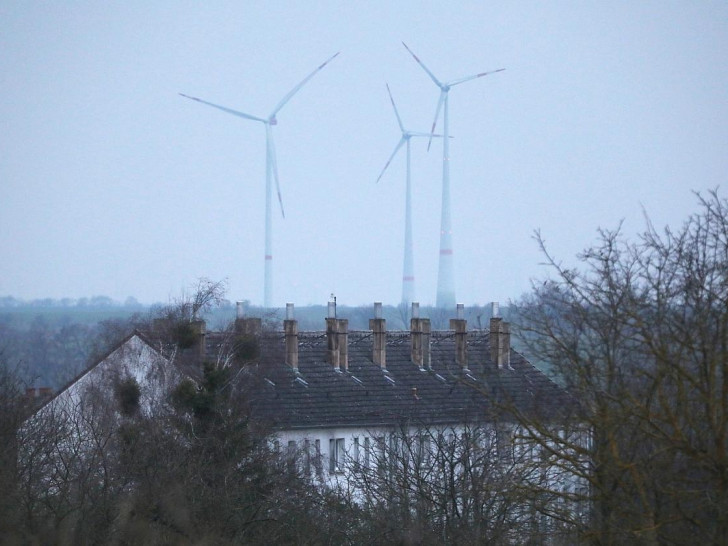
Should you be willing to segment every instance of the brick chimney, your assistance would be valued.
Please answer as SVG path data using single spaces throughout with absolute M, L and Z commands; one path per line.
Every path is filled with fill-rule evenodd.
M 455 330 L 455 360 L 457 364 L 461 366 L 464 371 L 468 371 L 467 348 L 467 322 L 464 318 L 464 304 L 457 304 L 456 315 L 457 319 L 450 319 L 450 329 Z
M 505 322 L 499 317 L 494 317 L 490 319 L 490 351 L 491 359 L 498 369 L 507 368 L 510 364 L 510 327 L 509 323 Z
M 344 370 L 348 370 L 348 319 L 337 319 L 338 323 L 338 327 L 337 327 L 339 342 L 338 340 L 339 356 L 339 360 L 340 368 Z
M 247 315 L 249 302 L 246 300 L 236 302 L 236 310 L 235 329 L 236 333 L 255 336 L 260 336 L 262 332 L 262 318 L 248 317 Z
M 335 302 L 329 302 L 328 309 L 329 316 L 326 320 L 327 330 L 327 360 L 333 367 L 337 371 L 348 369 L 348 319 L 340 319 L 336 318 L 336 306 Z
M 298 372 L 298 327 L 297 320 L 294 319 L 294 303 L 286 303 L 286 318 L 283 323 L 284 327 L 286 358 L 285 362 L 295 371 Z
M 387 340 L 386 327 L 386 319 L 382 318 L 382 302 L 374 302 L 374 312 L 375 318 L 369 320 L 369 327 L 373 332 L 373 348 L 372 359 L 375 364 L 386 370 L 386 344 Z
M 195 336 L 195 346 L 198 351 L 198 356 L 202 359 L 204 359 L 206 352 L 206 322 L 201 319 L 194 319 L 190 324 L 190 325 Z
M 431 330 L 430 319 L 424 319 L 419 317 L 419 302 L 412 302 L 411 327 L 411 361 L 421 369 L 431 369 L 430 346 L 430 340 Z

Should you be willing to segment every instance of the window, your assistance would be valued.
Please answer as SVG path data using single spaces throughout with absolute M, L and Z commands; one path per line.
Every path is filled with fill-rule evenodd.
M 314 462 L 316 470 L 317 475 L 321 478 L 322 474 L 321 447 L 319 439 L 317 439 L 315 441 L 315 462 Z
M 354 462 L 358 465 L 360 462 L 360 448 L 359 437 L 354 437 L 353 440 L 353 458 Z
M 296 442 L 291 440 L 292 441 L 288 441 L 286 455 L 289 471 L 291 471 L 295 469 L 297 447 Z
M 400 444 L 398 436 L 394 433 L 390 433 L 388 439 L 388 471 L 393 472 L 401 460 L 400 456 Z
M 424 465 L 429 463 L 431 451 L 430 444 L 430 437 L 423 434 L 418 437 L 417 456 L 417 460 L 420 465 Z
M 329 469 L 330 473 L 342 472 L 344 467 L 345 447 L 345 442 L 344 438 L 339 438 L 335 439 L 330 439 L 329 444 Z
M 369 437 L 365 437 L 364 442 L 364 466 L 365 468 L 369 468 L 370 462 L 371 448 L 370 439 Z
M 386 465 L 387 457 L 385 436 L 378 436 L 375 438 L 376 448 L 376 455 L 377 459 L 376 462 L 378 471 L 382 472 L 386 470 Z
M 307 437 L 304 441 L 304 471 L 306 476 L 310 476 L 311 472 L 311 457 L 310 442 Z
M 497 426 L 496 431 L 496 446 L 498 457 L 501 461 L 507 464 L 511 464 L 514 462 L 513 443 L 509 431 L 503 428 Z

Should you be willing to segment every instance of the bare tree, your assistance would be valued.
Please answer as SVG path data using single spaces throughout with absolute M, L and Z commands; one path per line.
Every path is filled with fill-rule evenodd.
M 535 453 L 512 424 L 491 420 L 486 424 L 461 425 L 456 427 L 414 427 L 406 425 L 391 431 L 374 431 L 348 456 L 349 493 L 362 508 L 362 517 L 365 523 L 358 541 L 370 543 L 459 544 L 527 542 L 554 533 L 555 523 L 541 524 L 535 504 L 543 502 L 543 495 L 533 493 L 542 487 L 548 476 Z
M 19 487 L 19 504 L 22 508 L 24 532 L 29 536 L 46 543 L 96 543 L 105 541 L 105 530 L 113 518 L 113 505 L 115 497 L 121 493 L 119 481 L 115 479 L 112 444 L 115 431 L 115 411 L 108 405 L 99 384 L 89 385 L 83 397 L 64 397 L 56 403 L 46 405 L 35 415 L 24 421 L 19 431 L 17 478 Z
M 679 544 L 694 542 L 717 544 L 728 543 L 728 203 L 714 192 L 698 197 L 700 209 L 676 232 L 667 227 L 661 234 L 648 221 L 646 231 L 633 242 L 626 241 L 619 231 L 601 230 L 599 243 L 580 254 L 581 270 L 565 268 L 549 254 L 540 235 L 536 236 L 554 275 L 518 305 L 522 341 L 531 355 L 550 363 L 557 377 L 580 401 L 579 412 L 571 420 L 589 433 L 588 443 L 579 435 L 557 434 L 529 416 L 521 415 L 522 424 L 553 453 L 553 463 L 562 465 L 590 485 L 577 496 L 593 506 L 589 520 L 569 522 L 579 528 L 583 539 L 594 543 Z M 551 492 L 572 501 L 574 493 Z
M 14 539 L 18 540 L 17 531 L 22 516 L 19 506 L 19 485 L 17 477 L 18 430 L 23 420 L 31 409 L 31 401 L 25 397 L 23 378 L 24 372 L 19 364 L 11 364 L 0 350 L 0 417 L 0 474 L 0 489 L 3 493 L 0 497 L 0 544 L 4 543 L 3 537 L 7 537 L 9 542 Z

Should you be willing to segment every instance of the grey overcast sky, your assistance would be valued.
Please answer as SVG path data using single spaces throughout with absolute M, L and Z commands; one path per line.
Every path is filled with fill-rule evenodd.
M 412 1 L 48 2 L 3 0 L 0 11 L 0 294 L 30 299 L 106 295 L 121 301 L 131 295 L 143 302 L 167 301 L 201 277 L 229 280 L 228 298 L 263 303 L 265 136 L 263 125 L 237 118 L 179 97 L 179 91 L 259 116 L 267 116 L 284 94 L 333 53 L 342 52 L 279 112 L 275 135 L 286 218 L 273 217 L 274 303 L 324 303 L 333 291 L 343 304 L 398 303 L 401 297 L 405 156 L 400 154 L 378 184 L 374 182 L 400 136 L 384 85 L 390 85 L 405 124 L 416 131 L 430 129 L 439 91 L 402 46 L 403 40 L 440 79 L 447 80 L 502 67 L 508 70 L 455 87 L 450 94 L 451 168 L 457 300 L 468 304 L 515 299 L 530 288 L 529 279 L 545 275 L 532 231 L 541 229 L 552 251 L 568 263 L 595 238 L 597 227 L 615 227 L 623 218 L 625 232 L 632 235 L 643 227 L 642 206 L 657 226 L 679 224 L 697 207 L 693 192 L 723 186 L 728 167 L 728 2 L 720 1 L 416 2 Z M 440 212 L 441 144 L 413 140 L 413 161 L 416 298 L 424 304 L 435 300 Z

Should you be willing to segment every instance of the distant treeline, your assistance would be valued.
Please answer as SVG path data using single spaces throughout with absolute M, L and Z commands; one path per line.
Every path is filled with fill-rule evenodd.
M 40 308 L 106 308 L 113 307 L 139 310 L 148 307 L 139 302 L 136 298 L 130 296 L 122 303 L 114 300 L 106 296 L 100 296 L 84 297 L 76 299 L 72 298 L 64 298 L 58 299 L 48 298 L 44 298 L 29 300 L 25 300 L 11 296 L 2 296 L 0 299 L 0 309 L 9 308 L 21 308 L 25 307 Z
M 52 325 L 73 323 L 94 324 L 107 319 L 125 319 L 137 314 L 153 313 L 168 304 L 143 304 L 130 295 L 123 303 L 104 296 L 53 299 L 49 298 L 25 300 L 11 296 L 1 296 L 0 301 L 0 324 L 10 324 L 19 328 L 27 328 L 40 315 Z M 325 327 L 324 320 L 328 312 L 327 305 L 309 305 L 295 308 L 295 317 L 299 322 L 299 327 L 304 330 L 319 330 Z M 337 316 L 349 319 L 349 328 L 353 330 L 368 330 L 368 320 L 373 317 L 373 305 L 354 306 L 338 305 Z M 222 300 L 219 305 L 204 316 L 212 328 L 220 328 L 236 317 L 236 304 L 229 300 Z M 383 316 L 387 321 L 390 330 L 408 329 L 411 310 L 409 306 L 384 305 Z M 455 318 L 455 310 L 445 310 L 423 305 L 420 310 L 421 317 L 430 318 L 434 329 L 448 329 L 449 318 Z M 491 312 L 491 305 L 465 307 L 465 316 L 470 328 L 487 328 Z M 264 318 L 274 323 L 284 320 L 285 308 L 269 309 L 246 305 L 245 314 Z M 501 307 L 500 314 L 508 320 L 509 308 Z
M 59 388 L 99 358 L 119 340 L 139 325 L 146 323 L 164 308 L 162 304 L 144 305 L 130 297 L 123 304 L 104 296 L 77 299 L 66 298 L 55 300 L 50 298 L 27 301 L 8 296 L 0 298 L 0 364 L 20 366 L 29 385 Z M 326 305 L 295 307 L 295 316 L 302 331 L 324 331 L 328 309 Z M 369 319 L 374 317 L 373 306 L 339 306 L 336 311 L 337 317 L 349 319 L 349 330 L 369 330 Z M 232 301 L 224 300 L 204 316 L 210 330 L 223 330 L 236 318 L 236 306 Z M 411 308 L 401 306 L 383 306 L 383 316 L 387 321 L 387 330 L 401 330 L 409 328 Z M 285 314 L 285 308 L 268 310 L 246 304 L 245 315 L 263 318 L 268 327 L 280 330 Z M 466 306 L 464 316 L 470 329 L 488 329 L 491 306 Z M 449 319 L 455 318 L 455 311 L 422 306 L 419 316 L 431 318 L 433 329 L 449 329 Z M 501 308 L 501 314 L 508 320 L 509 308 Z

